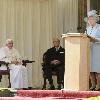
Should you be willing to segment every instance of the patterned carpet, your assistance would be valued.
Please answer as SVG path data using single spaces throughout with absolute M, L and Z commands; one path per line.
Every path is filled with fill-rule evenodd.
M 60 90 L 17 90 L 16 93 L 15 97 L 0 97 L 0 100 L 81 100 L 86 99 L 92 97 L 100 96 L 100 92 L 98 91 L 95 92 L 91 91 L 74 91 Z M 92 100 L 94 100 L 93 98 Z
M 82 100 L 82 98 L 60 98 L 50 97 L 38 98 L 25 97 L 0 97 L 0 100 Z

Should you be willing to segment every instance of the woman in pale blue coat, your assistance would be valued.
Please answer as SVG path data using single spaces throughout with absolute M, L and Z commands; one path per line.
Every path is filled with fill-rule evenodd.
M 87 21 L 88 21 L 87 34 L 97 39 L 98 41 L 99 42 L 95 42 L 91 44 L 91 65 L 90 72 L 90 76 L 92 87 L 91 86 L 90 90 L 100 90 L 100 41 L 99 43 L 100 39 L 100 24 L 95 23 L 98 21 L 99 21 L 99 17 L 97 15 L 95 10 L 90 11 L 88 12 L 88 16 Z

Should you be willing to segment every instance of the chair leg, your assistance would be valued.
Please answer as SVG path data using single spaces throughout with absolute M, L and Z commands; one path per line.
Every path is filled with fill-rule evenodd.
M 41 89 L 46 89 L 46 77 L 44 77 L 44 81 L 43 88 Z
M 10 73 L 8 76 L 9 81 L 9 85 L 8 88 L 11 88 L 10 77 Z
M 2 76 L 1 74 L 0 77 L 0 81 L 1 83 Z

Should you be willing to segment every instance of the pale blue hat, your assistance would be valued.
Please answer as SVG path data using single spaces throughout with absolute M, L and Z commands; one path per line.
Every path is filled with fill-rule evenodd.
M 97 23 L 100 19 L 97 14 L 97 11 L 96 10 L 92 10 L 87 13 L 87 17 L 84 18 L 84 21 L 87 22 L 88 21 L 88 17 L 93 16 L 96 20 Z

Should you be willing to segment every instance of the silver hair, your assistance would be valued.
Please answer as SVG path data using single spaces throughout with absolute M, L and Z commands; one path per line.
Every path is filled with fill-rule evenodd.
M 11 39 L 7 39 L 6 42 L 7 45 L 9 42 L 13 42 L 13 40 Z

